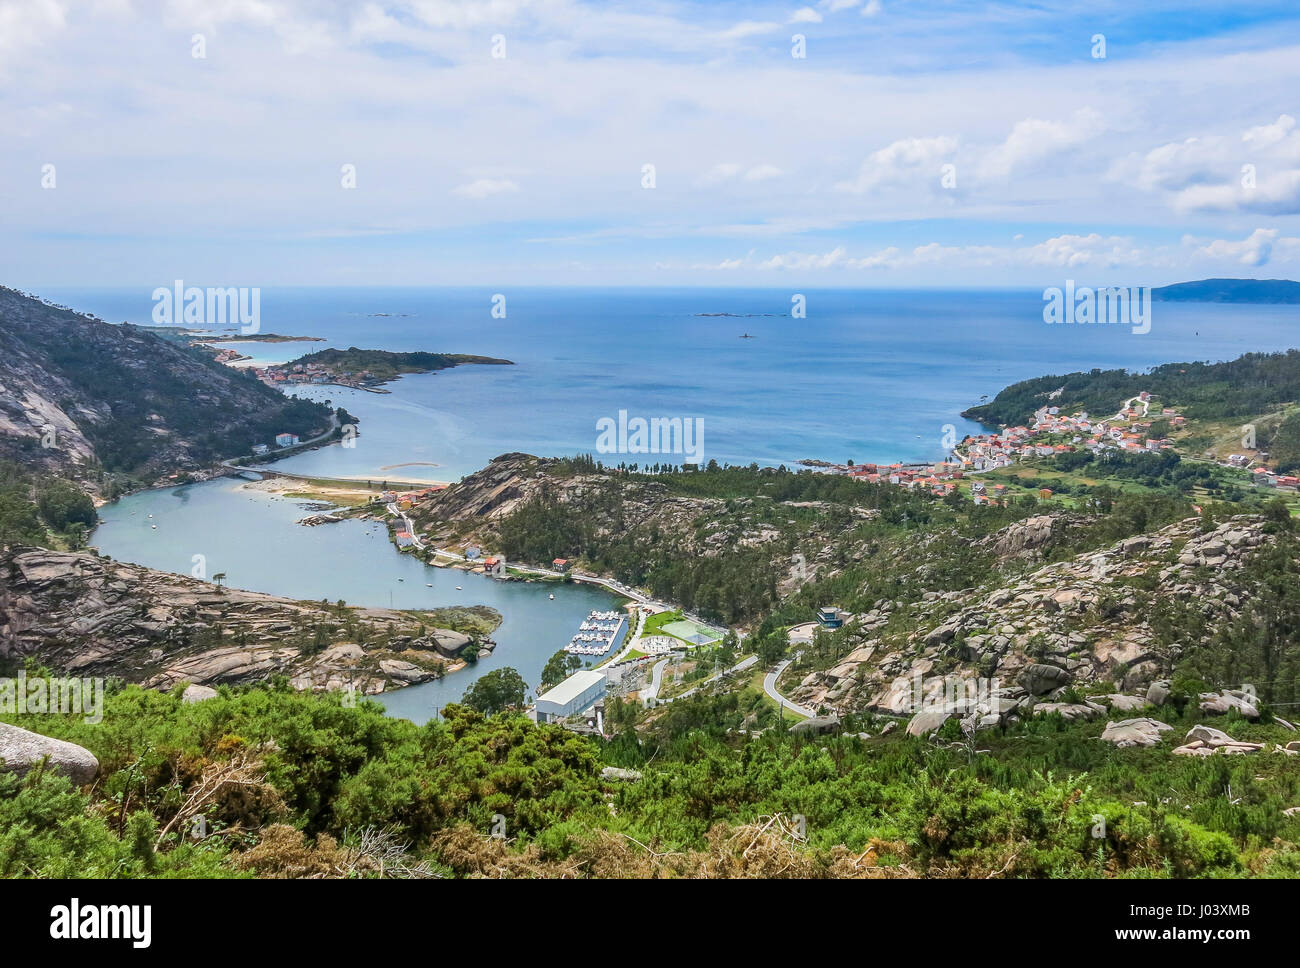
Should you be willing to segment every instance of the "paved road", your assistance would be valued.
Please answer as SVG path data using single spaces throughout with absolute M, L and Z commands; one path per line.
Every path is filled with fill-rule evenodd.
M 816 715 L 815 711 L 802 706 L 795 703 L 778 692 L 776 688 L 777 677 L 792 663 L 793 659 L 784 659 L 778 665 L 764 677 L 764 691 L 771 698 L 786 708 L 800 715 L 811 718 Z
M 1123 402 L 1119 410 L 1113 417 L 1109 418 L 1111 421 L 1124 419 L 1124 413 L 1136 402 L 1142 403 L 1143 409 L 1143 417 L 1149 417 L 1150 401 L 1141 401 L 1138 396 L 1133 396 Z
M 651 681 L 649 685 L 642 695 L 642 701 L 651 701 L 657 699 L 662 683 L 662 679 L 663 671 L 669 662 L 671 657 L 666 657 L 655 664 L 652 670 Z
M 389 513 L 399 517 L 404 521 L 405 529 L 412 537 L 414 547 L 418 550 L 424 550 L 424 545 L 416 532 L 416 530 L 409 516 L 402 512 L 395 503 L 388 503 L 387 508 Z

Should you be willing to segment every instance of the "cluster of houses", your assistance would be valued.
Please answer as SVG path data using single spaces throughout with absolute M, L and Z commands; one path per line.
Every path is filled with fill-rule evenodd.
M 1028 438 L 1050 435 L 1069 439 L 1068 444 L 1059 442 L 1054 445 L 1028 442 L 1017 452 L 1022 456 L 1049 456 L 1053 451 L 1058 452 L 1079 448 L 1095 452 L 1112 449 L 1129 452 L 1156 452 L 1173 447 L 1172 441 L 1166 437 L 1151 436 L 1151 428 L 1156 419 L 1167 420 L 1171 427 L 1182 427 L 1187 419 L 1171 408 L 1164 408 L 1156 418 L 1149 414 L 1150 394 L 1144 391 L 1136 399 L 1144 405 L 1142 411 L 1134 404 L 1112 418 L 1092 419 L 1085 411 L 1067 416 L 1056 407 L 1048 407 L 1037 410 L 1032 428 L 1012 428 L 1025 431 Z
M 1257 485 L 1271 487 L 1300 488 L 1300 477 L 1277 473 L 1260 462 L 1267 461 L 1270 453 L 1264 451 L 1256 451 L 1253 457 L 1247 454 L 1229 454 L 1226 463 L 1233 467 L 1250 470 L 1253 480 Z
M 1263 465 L 1250 469 L 1256 484 L 1263 486 L 1293 488 L 1300 488 L 1300 477 L 1293 475 L 1278 474 Z M 1233 465 L 1244 467 L 1251 461 L 1248 457 L 1245 464 Z M 1231 463 L 1232 457 L 1240 455 L 1233 455 L 1228 459 Z
M 382 491 L 378 499 L 386 504 L 396 505 L 399 510 L 404 511 L 410 509 L 416 501 L 432 494 L 436 491 L 444 489 L 446 485 L 436 485 L 413 491 L 399 492 L 389 489 Z M 414 547 L 420 547 L 415 535 L 409 531 L 403 529 L 395 531 L 394 538 L 395 542 L 399 548 Z
M 504 564 L 498 556 L 484 556 L 482 550 L 479 546 L 470 544 L 464 548 L 463 557 L 469 562 L 477 563 L 473 569 L 476 573 L 481 566 L 484 574 L 493 575 L 501 575 L 504 571 Z
M 386 504 L 396 504 L 400 510 L 410 509 L 417 500 L 427 497 L 437 491 L 445 489 L 445 485 L 436 485 L 413 491 L 403 492 L 397 492 L 393 490 L 386 490 L 380 493 L 380 499 Z
M 828 471 L 874 482 L 925 488 L 940 496 L 952 493 L 965 474 L 1006 467 L 1021 458 L 1048 457 L 1081 449 L 1095 453 L 1110 450 L 1129 453 L 1158 452 L 1173 448 L 1172 439 L 1151 433 L 1156 420 L 1166 421 L 1171 428 L 1185 427 L 1187 419 L 1171 407 L 1153 411 L 1151 393 L 1144 391 L 1128 402 L 1122 411 L 1109 418 L 1093 419 L 1085 411 L 1066 416 L 1056 405 L 1038 409 L 1030 426 L 1011 426 L 994 433 L 967 436 L 946 461 L 933 464 L 830 465 Z M 1275 473 L 1264 466 L 1251 466 L 1269 458 L 1264 451 L 1253 455 L 1231 454 L 1225 462 L 1230 466 L 1250 470 L 1257 485 L 1300 489 L 1300 477 Z M 975 479 L 969 485 L 974 503 L 998 502 L 1007 489 L 1003 484 L 989 486 Z M 1040 489 L 1039 497 L 1051 497 L 1051 489 Z
M 227 364 L 249 359 L 246 355 L 240 353 L 238 350 L 227 348 L 216 353 L 215 362 Z
M 912 488 L 923 488 L 940 497 L 953 493 L 962 482 L 967 472 L 1009 465 L 1012 458 L 1001 456 L 981 459 L 977 466 L 974 460 L 954 455 L 954 459 L 933 464 L 892 464 L 888 465 L 862 464 L 845 467 L 832 467 L 830 471 L 874 483 L 886 483 Z M 976 504 L 999 500 L 1006 493 L 1006 484 L 995 484 L 990 487 L 980 480 L 972 480 L 969 485 L 972 498 Z M 1041 496 L 1050 498 L 1051 492 L 1045 488 Z
M 1047 457 L 1076 450 L 1142 452 L 1156 452 L 1172 447 L 1170 438 L 1151 436 L 1151 427 L 1156 417 L 1149 414 L 1151 394 L 1142 392 L 1133 405 L 1111 418 L 1093 420 L 1086 412 L 1064 415 L 1056 405 L 1038 409 L 1030 426 L 1011 426 L 994 433 L 967 436 L 946 461 L 930 464 L 878 464 L 832 465 L 829 471 L 873 482 L 924 488 L 941 497 L 954 491 L 966 474 L 1007 467 L 1020 458 Z M 998 502 L 1007 490 L 1004 484 L 987 485 L 980 480 L 970 481 L 970 493 L 975 503 Z M 1159 415 L 1173 426 L 1184 426 L 1186 419 L 1167 407 Z M 1050 488 L 1040 490 L 1039 497 L 1051 497 Z
M 289 365 L 273 365 L 253 368 L 253 372 L 260 381 L 269 386 L 276 386 L 310 384 L 331 384 L 357 388 L 366 388 L 376 379 L 370 370 L 338 372 L 327 366 L 315 363 Z

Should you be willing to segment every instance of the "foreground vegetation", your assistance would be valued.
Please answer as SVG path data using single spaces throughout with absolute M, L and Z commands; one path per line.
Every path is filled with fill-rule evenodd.
M 733 693 L 681 701 L 633 733 L 634 709 L 611 714 L 622 724 L 615 740 L 603 743 L 506 713 L 487 717 L 464 706 L 447 707 L 447 720 L 418 727 L 366 702 L 349 709 L 340 695 L 302 695 L 282 686 L 222 690 L 219 697 L 196 704 L 132 686 L 111 690 L 102 724 L 88 725 L 73 717 L 16 717 L 16 724 L 82 744 L 101 759 L 101 778 L 85 792 L 49 772 L 0 776 L 0 877 L 85 877 L 380 876 L 430 876 L 978 876 L 1039 877 L 1300 876 L 1300 819 L 1281 810 L 1300 801 L 1300 758 L 1171 758 L 1166 750 L 1116 750 L 1097 739 L 1100 724 L 1067 725 L 1056 717 L 981 736 L 982 754 L 950 739 L 808 737 L 772 730 L 756 736 L 735 731 L 776 715 L 759 697 Z M 1232 723 L 1233 733 L 1265 736 L 1278 727 Z M 641 779 L 606 779 L 604 765 L 640 771 Z M 1183 730 L 1195 717 L 1169 719 Z

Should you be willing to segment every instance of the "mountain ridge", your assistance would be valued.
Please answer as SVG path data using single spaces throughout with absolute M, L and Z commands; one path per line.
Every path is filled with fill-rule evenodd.
M 1188 301 L 1244 303 L 1279 303 L 1283 304 L 1300 303 L 1300 283 L 1292 280 L 1219 277 L 1190 281 L 1154 288 L 1152 292 L 1152 298 L 1159 301 Z
M 251 446 L 285 430 L 306 438 L 328 427 L 330 411 L 324 405 L 285 396 L 248 375 L 219 364 L 200 350 L 189 350 L 132 324 L 115 325 L 0 286 L 0 455 L 43 470 L 69 475 L 98 490 L 152 483 L 173 473 L 200 472 L 223 459 L 249 452 Z

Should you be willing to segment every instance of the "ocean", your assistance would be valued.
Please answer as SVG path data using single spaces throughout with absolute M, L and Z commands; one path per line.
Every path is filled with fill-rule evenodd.
M 504 452 L 521 451 L 545 456 L 594 453 L 608 464 L 682 462 L 682 455 L 596 454 L 599 420 L 641 416 L 699 420 L 703 461 L 774 465 L 812 458 L 831 461 L 882 462 L 940 459 L 946 424 L 960 436 L 978 428 L 958 414 L 1019 379 L 1097 367 L 1143 368 L 1163 362 L 1230 359 L 1245 352 L 1300 347 L 1300 307 L 1155 302 L 1150 332 L 1138 335 L 1125 326 L 1046 325 L 1041 291 L 797 290 L 806 298 L 806 318 L 791 318 L 792 289 L 505 289 L 505 318 L 493 318 L 494 292 L 483 288 L 381 288 L 263 288 L 260 332 L 321 337 L 325 342 L 239 344 L 239 350 L 261 362 L 279 362 L 329 346 L 470 353 L 511 359 L 513 367 L 475 366 L 400 378 L 387 396 L 335 387 L 304 388 L 295 392 L 344 406 L 361 420 L 356 448 L 328 447 L 289 459 L 282 469 L 324 475 L 458 480 Z M 44 296 L 113 321 L 151 323 L 151 289 L 45 291 Z

